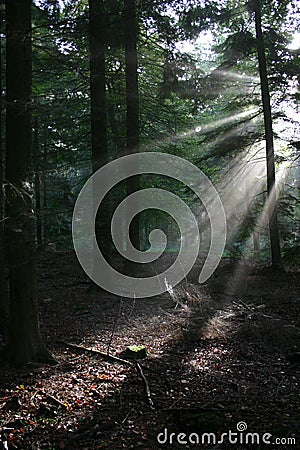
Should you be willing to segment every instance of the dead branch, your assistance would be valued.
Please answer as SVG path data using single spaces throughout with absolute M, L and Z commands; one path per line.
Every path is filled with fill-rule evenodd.
M 45 396 L 54 403 L 58 405 L 58 406 L 62 406 L 63 408 L 67 408 L 67 404 L 61 401 L 55 397 L 48 393 L 43 389 L 40 389 L 35 392 L 38 394 L 40 394 L 39 393 Z
M 72 348 L 96 355 L 104 360 L 109 362 L 123 364 L 133 366 L 133 363 L 124 359 L 119 358 L 115 356 L 109 355 L 107 354 L 91 348 L 86 348 L 86 347 L 70 343 L 63 341 L 59 341 L 59 343 L 61 343 L 68 347 Z
M 153 401 L 151 397 L 151 394 L 148 382 L 143 372 L 141 365 L 137 362 L 136 361 L 136 366 L 141 376 L 144 383 L 146 392 L 149 405 L 151 409 L 155 409 Z

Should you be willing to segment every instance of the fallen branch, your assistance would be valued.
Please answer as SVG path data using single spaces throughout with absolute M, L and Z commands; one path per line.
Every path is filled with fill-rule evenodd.
M 36 394 L 41 394 L 45 396 L 54 403 L 64 408 L 67 408 L 67 404 L 61 401 L 55 397 L 48 393 L 43 389 L 40 389 L 36 391 Z
M 86 348 L 86 347 L 75 344 L 70 343 L 63 341 L 59 341 L 59 343 L 61 343 L 68 347 L 80 350 L 84 352 L 86 352 L 91 353 L 100 357 L 106 361 L 115 363 L 124 364 L 128 365 L 133 366 L 133 363 L 124 359 L 119 358 L 115 356 L 109 355 L 107 354 L 91 348 Z
M 286 321 L 281 317 L 277 316 L 268 314 L 266 314 L 260 311 L 259 307 L 258 307 L 254 305 L 248 305 L 241 300 L 239 302 L 235 302 L 234 300 L 233 304 L 238 307 L 242 305 L 243 308 L 257 315 L 267 319 L 270 319 L 278 321 Z
M 145 376 L 142 369 L 141 365 L 137 362 L 136 361 L 136 366 L 139 371 L 140 374 L 144 383 L 146 392 L 149 405 L 151 409 L 155 409 L 153 401 L 151 397 L 151 393 L 150 390 L 149 385 Z

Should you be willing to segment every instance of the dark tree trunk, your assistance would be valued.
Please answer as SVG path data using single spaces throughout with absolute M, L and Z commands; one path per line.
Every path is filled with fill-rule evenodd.
M 139 99 L 138 80 L 137 39 L 138 28 L 136 17 L 136 4 L 135 0 L 124 0 L 124 22 L 125 44 L 126 76 L 126 92 L 127 114 L 126 124 L 127 138 L 127 144 L 126 148 L 127 154 L 135 153 L 139 153 Z M 140 223 L 138 214 L 132 221 L 130 229 L 130 240 L 135 248 L 140 249 Z M 139 190 L 140 179 L 138 175 L 127 179 L 127 196 Z
M 91 132 L 92 154 L 92 168 L 94 173 L 108 162 L 107 125 L 106 90 L 105 61 L 105 46 L 106 40 L 105 35 L 104 0 L 89 0 L 89 35 L 90 57 L 90 86 L 91 108 Z M 96 219 L 96 235 L 98 244 L 102 252 L 108 261 L 111 257 L 110 216 L 109 199 L 105 198 L 101 204 Z M 93 201 L 96 205 L 98 200 L 94 197 Z
M 0 184 L 0 254 L 0 323 L 0 333 L 6 335 L 8 331 L 8 286 L 6 276 L 5 251 L 4 246 L 4 211 L 5 213 L 4 204 L 4 183 L 5 173 L 4 166 L 5 162 L 4 155 L 3 136 L 2 117 L 2 110 L 3 106 L 2 97 L 2 76 L 3 72 L 2 67 L 3 67 L 2 54 L 2 43 L 1 34 L 3 31 L 3 15 L 4 1 L 0 0 Z
M 259 68 L 264 118 L 265 130 L 266 148 L 267 170 L 267 203 L 271 246 L 272 266 L 275 269 L 279 269 L 282 267 L 281 260 L 280 241 L 277 216 L 277 200 L 275 180 L 274 146 L 272 123 L 272 116 L 268 80 L 264 40 L 262 31 L 261 16 L 261 9 L 260 0 L 255 0 L 254 4 L 255 8 L 255 18 L 256 34 Z
M 253 238 L 253 248 L 254 252 L 258 254 L 260 250 L 259 238 L 259 234 L 254 228 L 252 236 Z
M 47 186 L 47 178 L 48 156 L 47 145 L 46 138 L 44 142 L 43 155 L 43 164 L 41 176 L 41 180 L 42 194 L 43 192 L 42 199 L 43 200 L 42 205 L 43 215 L 41 216 L 43 235 L 43 242 L 45 246 L 48 242 L 48 219 L 47 221 L 48 216 L 47 209 L 48 205 L 47 200 L 48 191 Z
M 107 137 L 106 95 L 105 70 L 105 37 L 104 4 L 103 0 L 89 0 L 89 21 L 90 25 L 89 30 L 90 52 L 90 84 L 91 106 L 91 129 L 92 151 L 92 160 L 93 172 L 95 172 L 101 167 L 106 164 L 108 160 Z
M 33 145 L 34 160 L 35 174 L 35 204 L 36 226 L 36 231 L 37 247 L 40 251 L 43 247 L 42 229 L 41 210 L 41 185 L 40 166 L 38 162 L 39 144 L 39 137 L 38 120 L 39 119 L 35 118 L 34 123 L 34 131 L 33 138 L 34 136 Z
M 6 161 L 7 195 L 6 212 L 8 217 L 7 226 L 10 291 L 10 318 L 8 343 L 4 351 L 4 357 L 12 366 L 21 366 L 31 361 L 38 362 L 49 362 L 53 360 L 42 340 L 39 327 L 37 293 L 34 250 L 34 218 L 32 212 L 32 200 L 28 185 L 32 178 L 31 111 L 31 75 L 32 71 L 31 46 L 31 0 L 6 0 L 6 25 L 7 45 L 6 49 L 7 81 L 6 139 L 7 144 Z

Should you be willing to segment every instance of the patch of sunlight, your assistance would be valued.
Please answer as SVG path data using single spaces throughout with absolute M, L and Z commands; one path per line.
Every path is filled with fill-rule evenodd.
M 202 331 L 202 339 L 210 339 L 227 338 L 234 331 L 233 328 L 229 313 L 224 311 L 218 311 L 214 316 L 210 318 L 203 328 Z M 234 316 L 233 312 L 231 315 Z
M 208 31 L 204 31 L 200 33 L 196 40 L 190 41 L 192 40 L 187 40 L 181 41 L 176 43 L 175 46 L 178 51 L 182 53 L 187 53 L 194 54 L 197 52 L 206 53 L 207 56 L 213 56 L 212 46 L 214 43 L 214 38 L 212 33 L 209 29 Z
M 288 44 L 288 49 L 291 50 L 298 50 L 300 47 L 300 32 L 296 32 L 293 36 L 293 38 L 289 45 Z

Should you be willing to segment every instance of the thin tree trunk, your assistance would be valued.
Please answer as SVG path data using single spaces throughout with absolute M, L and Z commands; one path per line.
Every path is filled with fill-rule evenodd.
M 277 210 L 277 198 L 275 180 L 274 146 L 272 123 L 272 116 L 268 80 L 264 40 L 262 31 L 261 14 L 261 9 L 260 0 L 256 0 L 254 4 L 255 6 L 255 21 L 258 57 L 261 89 L 264 117 L 266 148 L 267 170 L 267 203 L 271 246 L 272 264 L 273 269 L 280 269 L 282 266 L 281 261 L 280 240 L 278 227 Z
M 254 227 L 252 234 L 253 240 L 253 249 L 256 254 L 258 254 L 260 250 L 259 238 L 259 234 L 255 229 Z
M 136 4 L 135 0 L 124 0 L 124 22 L 125 44 L 126 76 L 126 92 L 127 114 L 126 124 L 127 138 L 127 143 L 126 150 L 127 154 L 135 153 L 139 153 L 139 148 L 140 144 L 139 137 L 139 98 L 138 79 L 137 40 L 137 35 L 138 29 L 136 15 Z M 129 234 L 131 242 L 136 249 L 140 249 L 140 221 L 138 215 L 132 220 Z M 127 196 L 139 190 L 140 180 L 138 175 L 127 179 Z
M 246 210 L 247 217 L 250 217 L 251 213 L 251 209 L 253 208 L 253 204 L 251 203 L 251 199 L 249 196 L 250 189 L 251 187 L 251 182 L 250 184 L 248 180 L 248 184 L 246 181 L 245 186 L 245 192 L 247 209 Z M 258 254 L 259 250 L 259 235 L 256 229 L 256 224 L 254 224 L 252 228 L 253 249 L 256 255 Z
M 31 83 L 32 69 L 31 46 L 31 0 L 6 0 L 6 29 L 7 45 L 6 49 L 7 77 L 7 85 L 6 136 L 7 148 L 6 165 L 7 189 L 6 200 L 8 223 L 7 229 L 10 291 L 10 318 L 8 343 L 4 351 L 4 357 L 12 366 L 21 366 L 31 361 L 40 362 L 49 362 L 54 360 L 43 343 L 39 329 L 34 240 L 34 218 L 32 214 L 32 201 L 28 186 L 32 178 Z
M 3 25 L 3 15 L 4 1 L 0 0 L 0 184 L 0 254 L 0 323 L 0 333 L 6 335 L 8 330 L 8 286 L 6 276 L 5 251 L 4 246 L 4 216 L 5 212 L 4 203 L 4 184 L 5 174 L 4 165 L 5 161 L 4 156 L 3 135 L 2 118 L 2 110 L 3 106 L 2 97 L 2 76 L 3 72 L 2 67 L 3 67 L 2 54 L 2 41 L 1 36 Z

